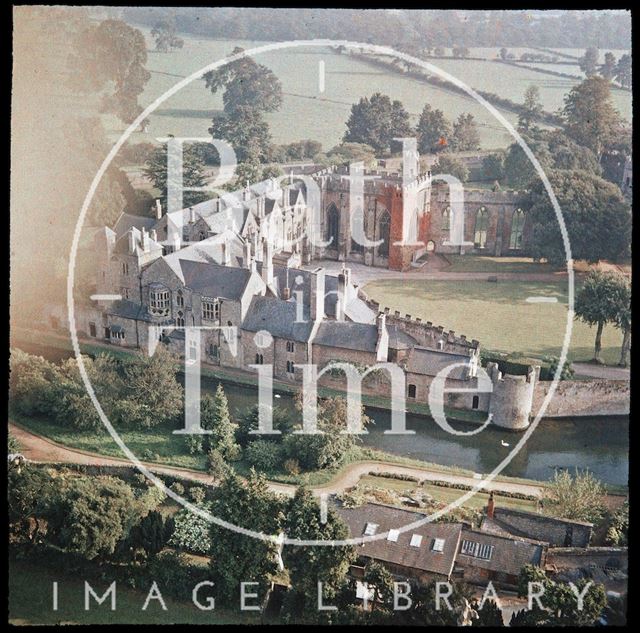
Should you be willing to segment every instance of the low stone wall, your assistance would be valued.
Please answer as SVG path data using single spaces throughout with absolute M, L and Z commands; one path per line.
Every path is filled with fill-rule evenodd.
M 544 417 L 606 416 L 611 415 L 628 415 L 630 403 L 630 382 L 623 380 L 600 380 L 578 381 L 567 380 L 559 382 L 556 390 L 545 412 Z M 535 385 L 532 412 L 536 415 L 551 387 L 552 382 L 539 382 Z

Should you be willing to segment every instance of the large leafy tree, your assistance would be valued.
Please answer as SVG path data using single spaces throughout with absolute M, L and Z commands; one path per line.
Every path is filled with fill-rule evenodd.
M 606 146 L 615 140 L 616 133 L 620 126 L 620 116 L 612 102 L 610 82 L 602 76 L 592 76 L 573 88 L 565 98 L 563 112 L 565 130 L 566 134 L 578 143 L 592 150 L 599 159 Z
M 177 34 L 175 20 L 165 19 L 157 22 L 151 31 L 152 38 L 154 37 L 156 44 L 156 50 L 162 52 L 167 52 L 171 49 L 181 49 L 184 45 L 184 41 Z
M 256 590 L 262 600 L 268 587 L 270 579 L 278 570 L 277 555 L 277 546 L 273 542 L 255 538 L 212 523 L 210 532 L 211 544 L 211 576 L 215 583 L 218 594 L 225 599 L 237 599 L 237 593 L 241 582 L 256 582 L 260 585 Z M 281 529 L 283 508 L 280 500 L 270 492 L 265 479 L 252 472 L 247 481 L 243 481 L 235 475 L 229 475 L 216 489 L 211 511 L 214 516 L 238 526 L 277 537 Z
M 447 147 L 451 133 L 451 127 L 449 122 L 442 111 L 438 109 L 433 110 L 429 104 L 425 104 L 421 114 L 419 120 L 416 130 L 417 135 L 418 149 L 419 153 L 429 153 L 439 151 Z
M 532 85 L 527 87 L 524 94 L 524 100 L 522 109 L 518 116 L 518 128 L 522 131 L 528 132 L 537 119 L 541 116 L 543 109 L 540 97 L 540 93 L 537 86 Z
M 546 172 L 560 206 L 568 233 L 573 258 L 596 262 L 603 260 L 616 260 L 627 255 L 630 246 L 631 224 L 631 211 L 628 203 L 624 200 L 618 187 L 588 172 L 577 170 L 555 170 Z M 545 258 L 554 265 L 563 265 L 566 257 L 561 234 L 552 204 L 542 182 L 537 179 L 531 187 L 527 203 L 532 230 L 531 245 L 531 255 L 537 259 Z
M 386 95 L 375 93 L 370 98 L 364 97 L 357 103 L 352 105 L 350 116 L 347 122 L 347 130 L 342 138 L 346 142 L 362 143 L 372 146 L 377 153 L 386 154 L 391 151 L 394 138 L 408 137 L 413 133 L 409 120 L 409 116 L 401 102 L 397 100 L 392 100 Z
M 484 602 L 481 609 L 478 602 L 473 605 L 478 617 L 472 620 L 472 626 L 483 626 L 500 627 L 504 626 L 502 611 L 494 600 L 489 599 Z
M 623 336 L 620 359 L 618 364 L 622 367 L 626 367 L 628 363 L 628 355 L 631 343 L 631 286 L 625 278 L 621 283 L 618 296 L 619 300 L 619 304 L 614 321 L 616 327 L 622 331 Z
M 587 77 L 594 75 L 597 71 L 598 66 L 599 52 L 596 47 L 590 47 L 585 50 L 584 54 L 579 61 L 579 67 L 584 72 Z
M 616 72 L 616 67 L 617 65 L 615 55 L 611 52 L 606 52 L 604 58 L 604 63 L 600 66 L 599 71 L 602 76 L 606 79 L 610 81 L 614 79 Z
M 164 144 L 150 152 L 144 167 L 143 172 L 146 177 L 160 193 L 160 199 L 164 207 L 166 207 L 169 181 L 168 156 L 167 145 Z M 206 186 L 204 161 L 198 148 L 186 144 L 183 148 L 183 165 L 182 182 L 175 182 L 176 186 L 184 188 L 196 187 L 200 188 Z M 205 192 L 195 191 L 183 191 L 183 203 L 185 207 L 191 206 L 207 199 L 209 195 Z
M 630 88 L 632 80 L 632 66 L 631 57 L 628 53 L 620 57 L 616 66 L 615 74 L 615 78 L 624 88 Z
M 604 510 L 604 500 L 606 493 L 606 489 L 600 481 L 596 479 L 590 471 L 578 471 L 572 476 L 567 470 L 555 471 L 554 476 L 545 488 L 543 501 L 545 511 L 553 516 L 560 516 L 564 518 L 595 523 L 602 517 Z
M 264 436 L 251 433 L 253 431 L 257 431 L 259 427 L 259 408 L 257 404 L 248 409 L 240 416 L 235 432 L 236 441 L 244 448 L 252 441 L 258 439 L 272 439 L 281 438 L 289 433 L 293 428 L 293 422 L 290 414 L 285 410 L 279 407 L 274 407 L 272 411 L 272 422 L 274 430 L 280 431 L 282 435 Z
M 469 177 L 469 171 L 465 164 L 460 160 L 446 154 L 444 154 L 439 156 L 437 164 L 437 173 L 440 174 L 450 175 L 457 178 L 462 182 L 466 182 Z
M 596 326 L 596 336 L 594 350 L 594 361 L 599 362 L 602 344 L 601 339 L 605 324 L 613 323 L 627 332 L 630 328 L 630 287 L 626 278 L 620 274 L 592 271 L 585 280 L 576 297 L 574 309 L 576 317 L 591 326 Z
M 127 538 L 131 529 L 141 518 L 141 507 L 130 486 L 121 480 L 111 477 L 71 477 L 59 482 L 46 514 L 47 524 L 47 540 L 66 550 L 79 553 L 89 559 L 105 559 L 114 553 L 119 543 Z
M 351 546 L 284 546 L 282 554 L 282 558 L 289 575 L 293 589 L 298 595 L 298 599 L 293 601 L 302 612 L 313 611 L 317 608 L 317 582 L 323 582 L 323 596 L 327 602 L 334 598 L 344 583 L 349 566 L 356 557 L 355 549 Z M 307 488 L 299 488 L 286 507 L 283 528 L 288 538 L 314 541 L 319 540 L 328 541 L 349 539 L 349 532 L 347 527 L 330 506 L 327 511 L 326 523 L 321 521 L 320 507 Z
M 123 122 L 128 123 L 134 120 L 141 110 L 138 100 L 151 76 L 145 67 L 147 60 L 147 51 L 143 33 L 120 20 L 109 19 L 97 24 L 87 24 L 76 36 L 76 52 L 72 59 L 74 73 L 72 79 L 74 87 L 89 93 L 103 90 L 103 106 L 106 111 L 115 113 Z
M 480 139 L 476 122 L 474 116 L 469 113 L 462 113 L 456 120 L 453 125 L 452 140 L 451 145 L 453 150 L 460 151 L 473 151 L 479 149 L 480 143 Z
M 124 370 L 124 399 L 115 405 L 117 416 L 122 423 L 131 426 L 148 428 L 176 421 L 183 410 L 183 389 L 176 377 L 176 359 L 163 346 L 159 346 L 153 356 L 137 355 L 134 360 L 126 364 Z

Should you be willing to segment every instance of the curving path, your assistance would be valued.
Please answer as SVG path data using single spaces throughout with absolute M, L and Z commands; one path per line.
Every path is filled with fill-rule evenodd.
M 338 494 L 357 484 L 361 477 L 372 472 L 385 472 L 413 476 L 421 481 L 445 481 L 456 484 L 474 485 L 479 482 L 474 477 L 403 465 L 382 461 L 364 461 L 347 465 L 328 483 L 310 488 L 316 496 Z M 9 430 L 21 445 L 21 452 L 28 459 L 35 462 L 56 462 L 95 465 L 128 465 L 131 461 L 121 458 L 111 457 L 67 447 L 41 436 L 35 434 L 9 421 Z M 178 476 L 215 486 L 215 480 L 205 472 L 178 467 L 143 462 L 153 473 Z M 493 481 L 484 486 L 487 491 L 495 490 L 541 496 L 542 488 L 539 484 L 498 481 Z M 270 490 L 291 496 L 296 489 L 296 485 L 274 482 L 269 482 Z

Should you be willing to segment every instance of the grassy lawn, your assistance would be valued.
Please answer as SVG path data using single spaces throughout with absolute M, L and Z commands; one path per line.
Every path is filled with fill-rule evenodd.
M 501 257 L 474 255 L 460 255 L 452 254 L 445 257 L 451 262 L 451 266 L 444 269 L 447 272 L 467 272 L 490 273 L 552 273 L 555 269 L 546 263 L 539 262 L 535 262 L 529 258 L 523 257 Z
M 118 583 L 116 590 L 116 611 L 110 611 L 110 600 L 101 605 L 93 602 L 89 611 L 84 611 L 84 580 L 60 570 L 54 571 L 23 561 L 11 561 L 9 565 L 9 623 L 16 625 L 92 624 L 170 624 L 174 623 L 197 624 L 259 624 L 260 615 L 243 613 L 238 610 L 226 610 L 217 605 L 214 611 L 201 611 L 192 602 L 179 602 L 163 595 L 168 610 L 163 611 L 158 600 L 151 600 L 146 611 L 141 610 L 147 596 L 145 591 L 132 590 Z M 58 581 L 58 611 L 52 610 L 52 585 L 54 581 Z M 111 584 L 108 580 L 101 583 L 94 582 L 90 583 L 99 596 Z
M 565 281 L 543 282 L 503 281 L 492 283 L 484 281 L 439 281 L 406 279 L 401 286 L 394 280 L 379 280 L 366 285 L 365 290 L 370 297 L 385 306 L 433 323 L 480 341 L 483 348 L 503 352 L 519 352 L 531 356 L 559 355 L 566 330 L 567 285 Z M 574 320 L 568 359 L 575 361 L 585 361 L 592 358 L 596 329 Z M 602 358 L 608 364 L 617 364 L 622 336 L 613 326 L 608 325 L 604 328 Z M 558 303 L 527 303 L 526 299 L 531 296 L 555 297 Z

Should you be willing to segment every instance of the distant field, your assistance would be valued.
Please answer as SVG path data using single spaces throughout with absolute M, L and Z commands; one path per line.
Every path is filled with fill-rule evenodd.
M 519 257 L 501 257 L 470 255 L 447 255 L 447 259 L 451 262 L 451 266 L 446 268 L 446 272 L 467 272 L 506 273 L 550 273 L 554 270 L 549 264 L 531 261 L 531 258 Z
M 351 105 L 363 97 L 381 91 L 401 100 L 415 121 L 426 102 L 443 110 L 451 120 L 463 112 L 471 112 L 479 123 L 482 146 L 487 149 L 503 147 L 510 142 L 510 136 L 486 110 L 472 99 L 381 69 L 326 48 L 294 48 L 261 54 L 254 58 L 271 68 L 282 82 L 285 95 L 282 109 L 267 116 L 275 142 L 282 143 L 306 138 L 319 139 L 327 149 L 338 143 L 343 135 Z M 467 83 L 473 88 L 494 92 L 518 102 L 522 101 L 525 89 L 531 84 L 539 86 L 545 110 L 553 111 L 562 105 L 564 96 L 577 81 L 543 75 L 532 70 L 477 60 L 433 59 L 432 63 Z M 200 39 L 186 35 L 184 48 L 170 53 L 156 53 L 148 29 L 140 29 L 146 34 L 149 50 L 148 68 L 153 75 L 139 101 L 146 106 L 187 75 L 231 53 L 235 46 L 250 48 L 267 42 Z M 196 80 L 166 102 L 151 116 L 148 133 L 134 133 L 133 141 L 151 140 L 169 134 L 180 136 L 207 136 L 213 114 L 222 108 L 221 94 L 211 95 L 205 88 L 203 80 Z M 631 116 L 630 93 L 615 91 L 616 104 L 626 118 Z M 325 91 L 320 94 L 318 86 L 318 69 L 320 60 L 326 62 Z M 112 117 L 105 120 L 113 137 L 122 132 L 122 125 Z M 514 113 L 502 112 L 511 123 L 516 124 L 517 117 Z M 476 49 L 486 51 L 486 57 L 496 57 L 489 49 Z
M 560 354 L 567 321 L 566 315 L 567 295 L 566 282 L 537 282 L 503 281 L 492 283 L 484 281 L 461 281 L 403 280 L 402 286 L 392 279 L 372 282 L 365 286 L 366 293 L 380 304 L 423 319 L 478 340 L 485 349 L 507 352 L 515 351 L 535 356 Z M 569 354 L 569 360 L 587 360 L 592 359 L 595 329 L 576 321 L 573 325 Z M 619 359 L 619 351 L 622 335 L 612 325 L 606 325 L 603 336 L 603 361 L 614 365 Z M 559 303 L 528 303 L 524 300 L 530 296 L 556 297 Z

